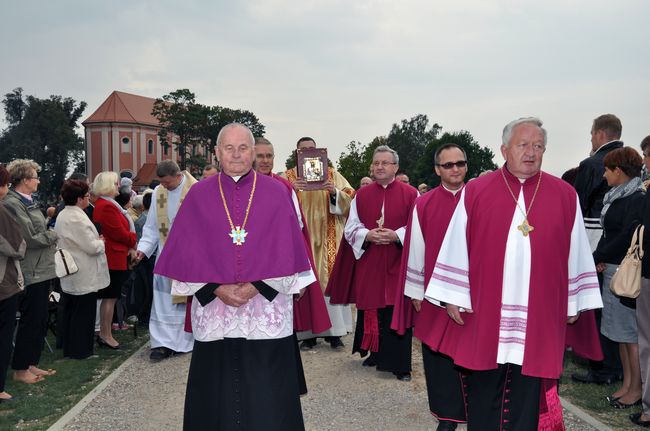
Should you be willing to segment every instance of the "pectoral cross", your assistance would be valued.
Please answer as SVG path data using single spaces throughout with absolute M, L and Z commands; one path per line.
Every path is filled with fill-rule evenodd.
M 534 227 L 529 224 L 527 218 L 525 218 L 522 224 L 517 227 L 517 229 L 521 231 L 524 237 L 527 237 L 533 230 L 534 232 Z
M 231 232 L 229 235 L 232 239 L 233 240 L 233 244 L 240 246 L 245 242 L 245 238 L 247 237 L 248 233 L 245 229 L 241 229 L 240 225 L 235 227 L 237 228 L 231 230 Z

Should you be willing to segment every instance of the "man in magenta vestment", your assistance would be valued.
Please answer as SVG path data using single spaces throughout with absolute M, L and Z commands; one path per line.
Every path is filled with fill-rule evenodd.
M 446 304 L 447 312 L 453 321 L 438 338 L 439 351 L 451 357 L 457 365 L 468 369 L 468 430 L 498 429 L 517 430 L 562 429 L 561 411 L 553 383 L 560 377 L 567 324 L 577 320 L 581 311 L 602 307 L 595 268 L 575 190 L 565 182 L 541 170 L 543 155 L 546 149 L 546 132 L 538 118 L 523 118 L 510 123 L 504 128 L 501 151 L 507 163 L 502 168 L 469 182 L 452 217 L 425 293 L 425 299 Z

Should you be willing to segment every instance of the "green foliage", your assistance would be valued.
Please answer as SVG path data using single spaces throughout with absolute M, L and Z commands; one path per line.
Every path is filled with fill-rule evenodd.
M 419 114 L 407 120 L 403 119 L 400 124 L 393 124 L 392 128 L 387 137 L 385 143 L 399 154 L 400 162 L 399 170 L 412 176 L 416 164 L 425 153 L 426 146 L 436 138 L 442 127 L 435 123 L 429 127 L 429 120 L 427 115 Z
M 295 168 L 297 164 L 296 151 L 294 150 L 295 151 L 291 151 L 291 152 L 287 159 L 285 163 L 286 169 L 289 170 Z
M 370 176 L 370 167 L 374 150 L 377 146 L 386 144 L 386 138 L 382 137 L 377 137 L 369 144 L 363 144 L 356 141 L 352 141 L 346 146 L 346 150 L 342 152 L 337 163 L 337 169 L 348 181 L 353 187 L 358 188 L 360 179 L 365 176 Z
M 266 128 L 253 113 L 249 111 L 218 106 L 207 106 L 196 103 L 195 94 L 188 89 L 179 89 L 156 100 L 152 113 L 161 123 L 162 128 L 159 132 L 159 142 L 163 147 L 173 145 L 169 138 L 175 134 L 178 140 L 173 142 L 180 157 L 179 164 L 181 168 L 195 170 L 204 166 L 207 162 L 206 157 L 198 154 L 199 147 L 204 150 L 203 154 L 214 152 L 218 134 L 222 127 L 233 122 L 242 123 L 250 128 L 254 136 L 263 136 Z
M 466 152 L 468 164 L 468 171 L 466 180 L 476 177 L 483 171 L 496 169 L 497 165 L 493 161 L 494 154 L 488 147 L 480 147 L 471 134 L 467 131 L 461 131 L 459 132 L 446 132 L 440 138 L 433 139 L 426 147 L 423 155 L 417 162 L 412 172 L 409 173 L 416 184 L 425 183 L 431 187 L 435 187 L 440 184 L 440 179 L 435 173 L 434 167 L 435 165 L 434 156 L 437 149 L 445 144 L 452 143 L 458 144 Z
M 57 199 L 61 187 L 70 169 L 84 164 L 84 141 L 75 131 L 77 123 L 86 107 L 86 102 L 78 102 L 73 99 L 60 96 L 51 96 L 47 99 L 40 99 L 33 96 L 23 97 L 22 88 L 18 88 L 7 94 L 2 101 L 9 126 L 0 137 L 0 160 L 7 162 L 19 158 L 32 159 L 41 166 L 39 193 L 40 200 L 44 202 L 52 202 Z

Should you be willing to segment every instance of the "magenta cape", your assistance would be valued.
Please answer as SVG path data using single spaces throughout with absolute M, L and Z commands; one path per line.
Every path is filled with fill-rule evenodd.
M 248 234 L 242 247 L 235 245 L 229 235 L 230 229 L 219 190 L 218 179 L 221 175 L 224 194 L 235 226 L 240 225 L 243 221 L 253 183 L 254 172 L 250 171 L 237 183 L 229 176 L 220 174 L 195 184 L 188 193 L 174 221 L 167 241 L 156 263 L 154 273 L 176 280 L 190 282 L 239 283 L 287 276 L 310 270 L 310 265 L 292 200 L 281 183 L 263 175 L 257 175 L 256 189 L 245 228 Z
M 344 304 L 355 303 L 358 309 L 365 310 L 379 309 L 393 304 L 399 284 L 399 276 L 402 248 L 395 243 L 388 245 L 370 245 L 359 260 L 355 259 L 351 247 L 346 240 L 342 240 L 326 292 L 331 304 Z M 381 216 L 382 203 L 384 207 L 384 227 L 396 230 L 406 225 L 418 194 L 414 187 L 398 181 L 393 181 L 384 189 L 381 185 L 374 183 L 361 188 L 355 196 L 357 212 L 360 220 L 368 230 L 378 227 L 377 221 Z
M 462 315 L 466 325 L 448 325 L 438 341 L 440 352 L 450 356 L 458 366 L 474 370 L 487 370 L 496 368 L 505 252 L 506 243 L 513 214 L 516 209 L 514 200 L 507 190 L 500 169 L 468 183 L 465 188 L 465 205 L 468 216 L 467 238 L 469 249 L 469 280 L 474 313 Z M 568 183 L 544 172 L 536 200 L 528 218 L 535 231 L 530 234 L 531 252 L 531 270 L 525 350 L 521 373 L 530 376 L 555 379 L 560 377 L 565 343 L 568 296 L 568 261 L 571 233 L 576 214 L 576 192 Z M 528 208 L 538 181 L 537 174 L 523 183 L 524 198 Z M 502 168 L 516 197 L 522 186 L 518 179 Z
M 409 219 L 400 274 L 401 288 L 396 294 L 394 313 L 391 327 L 402 335 L 408 327 L 414 326 L 414 335 L 436 352 L 439 348 L 439 343 L 447 328 L 452 322 L 446 313 L 446 309 L 435 305 L 426 300 L 422 300 L 422 307 L 420 312 L 416 313 L 412 307 L 411 298 L 403 296 L 403 290 L 408 259 L 408 254 L 412 225 Z M 420 226 L 425 243 L 425 257 L 424 280 L 430 280 L 447 228 L 461 195 L 460 191 L 455 195 L 440 186 L 419 197 L 415 204 Z
M 305 331 L 309 330 L 315 333 L 321 333 L 332 327 L 320 283 L 317 279 L 314 283 L 310 284 L 306 289 L 302 298 L 294 303 L 294 331 Z M 303 225 L 302 231 L 305 245 L 311 266 L 314 270 L 315 277 L 318 277 L 311 249 L 311 243 L 309 234 L 304 216 L 301 206 L 300 209 Z M 289 181 L 275 174 L 269 175 L 286 186 L 291 197 L 293 191 L 293 187 Z

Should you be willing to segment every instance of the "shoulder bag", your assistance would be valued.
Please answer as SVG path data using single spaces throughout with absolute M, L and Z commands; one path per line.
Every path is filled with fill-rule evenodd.
M 68 276 L 77 272 L 78 268 L 71 254 L 66 250 L 59 248 L 57 248 L 55 255 L 55 271 L 58 278 L 62 278 Z
M 643 246 L 644 226 L 640 225 L 635 229 L 631 244 L 626 255 L 619 266 L 616 272 L 613 276 L 610 283 L 610 289 L 616 296 L 631 298 L 636 298 L 639 296 L 641 287 L 641 273 L 643 254 Z

